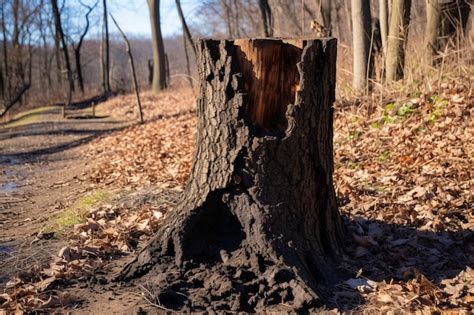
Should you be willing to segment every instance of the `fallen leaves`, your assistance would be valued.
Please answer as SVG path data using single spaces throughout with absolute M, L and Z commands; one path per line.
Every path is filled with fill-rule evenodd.
M 474 254 L 474 212 L 472 206 L 474 200 L 472 159 L 474 151 L 472 114 L 474 109 L 470 89 L 466 84 L 453 82 L 428 94 L 398 100 L 370 111 L 363 108 L 364 103 L 358 108 L 340 102 L 335 105 L 335 181 L 341 210 L 351 238 L 341 267 L 354 271 L 354 277 L 342 283 L 339 291 L 333 293 L 333 302 L 340 310 L 423 312 L 470 309 L 474 302 L 474 271 L 470 268 Z M 76 226 L 69 245 L 61 250 L 48 267 L 35 272 L 29 279 L 18 278 L 11 281 L 9 294 L 0 295 L 0 305 L 11 305 L 14 300 L 27 309 L 35 309 L 58 304 L 59 295 L 53 291 L 58 282 L 85 277 L 114 257 L 136 250 L 141 241 L 150 237 L 176 203 L 191 167 L 196 120 L 193 114 L 187 113 L 192 107 L 192 100 L 168 94 L 152 99 L 160 104 L 157 108 L 164 111 L 144 125 L 135 126 L 107 135 L 90 143 L 85 153 L 95 162 L 85 175 L 97 185 L 119 187 L 132 190 L 149 185 L 156 188 L 147 191 L 139 190 L 112 204 L 93 209 L 87 216 L 87 222 Z M 119 106 L 125 101 L 117 99 Z M 166 109 L 161 105 L 168 102 Z M 238 184 L 241 178 L 234 178 Z
M 182 187 L 187 179 L 192 160 L 196 124 L 196 120 L 193 114 L 187 114 L 176 117 L 167 118 L 143 125 L 131 127 L 98 140 L 91 144 L 87 153 L 95 163 L 92 173 L 87 175 L 92 182 L 99 184 L 112 185 L 130 189 L 158 183 L 171 187 Z

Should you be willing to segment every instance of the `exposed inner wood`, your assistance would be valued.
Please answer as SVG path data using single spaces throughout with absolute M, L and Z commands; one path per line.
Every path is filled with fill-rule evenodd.
M 273 130 L 278 129 L 282 130 L 286 128 L 286 124 L 285 113 L 288 105 L 294 103 L 297 89 L 298 89 L 300 76 L 297 67 L 297 63 L 300 62 L 302 53 L 302 41 L 287 41 L 272 39 L 239 39 L 234 42 L 236 47 L 239 61 L 240 69 L 243 75 L 244 87 L 246 94 L 246 108 L 250 118 L 254 122 L 265 129 Z

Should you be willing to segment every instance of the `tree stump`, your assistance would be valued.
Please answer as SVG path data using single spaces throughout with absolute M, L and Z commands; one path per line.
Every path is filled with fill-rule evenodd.
M 337 260 L 343 243 L 343 225 L 338 211 L 333 183 L 332 105 L 335 97 L 336 39 L 285 40 L 281 39 L 240 39 L 236 40 L 202 40 L 197 43 L 199 54 L 200 96 L 197 102 L 198 130 L 194 162 L 188 183 L 180 203 L 151 241 L 120 273 L 119 279 L 129 281 L 141 277 L 154 286 L 149 292 L 156 292 L 157 300 L 164 307 L 179 310 L 224 310 L 241 311 L 276 310 L 307 310 L 321 305 L 325 285 L 334 279 Z

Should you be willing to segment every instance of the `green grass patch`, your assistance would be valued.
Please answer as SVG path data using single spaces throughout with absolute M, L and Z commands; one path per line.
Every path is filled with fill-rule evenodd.
M 62 108 L 59 106 L 44 106 L 35 109 L 19 113 L 8 123 L 0 128 L 11 128 L 25 125 L 40 121 L 44 115 L 54 113 Z
M 384 106 L 384 110 L 381 119 L 377 121 L 372 123 L 370 126 L 375 129 L 379 129 L 386 124 L 392 124 L 407 118 L 409 115 L 415 111 L 415 105 L 411 102 L 406 102 L 397 107 L 395 103 L 389 103 Z
M 433 123 L 435 122 L 443 115 L 444 109 L 448 104 L 448 100 L 442 99 L 435 95 L 430 98 L 431 102 L 435 105 L 433 110 L 429 115 L 427 121 Z
M 380 156 L 379 154 L 378 161 L 382 163 L 388 160 L 389 159 L 391 154 L 389 150 L 385 150 Z
M 85 216 L 89 213 L 91 209 L 95 208 L 102 204 L 109 202 L 112 198 L 112 194 L 101 190 L 97 190 L 88 195 L 82 197 L 78 199 L 70 206 L 66 208 L 60 213 L 55 216 L 52 220 L 50 228 L 47 230 L 52 231 L 61 234 L 65 230 L 72 227 L 77 224 L 80 224 L 86 222 Z

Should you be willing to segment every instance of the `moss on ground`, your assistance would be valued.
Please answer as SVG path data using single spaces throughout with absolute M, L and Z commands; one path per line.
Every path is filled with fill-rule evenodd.
M 71 206 L 67 207 L 60 213 L 55 216 L 52 220 L 51 225 L 48 230 L 53 231 L 60 234 L 67 229 L 79 224 L 86 222 L 85 216 L 90 212 L 90 210 L 95 208 L 102 204 L 109 202 L 112 198 L 113 195 L 109 192 L 101 190 L 97 190 L 76 200 Z

